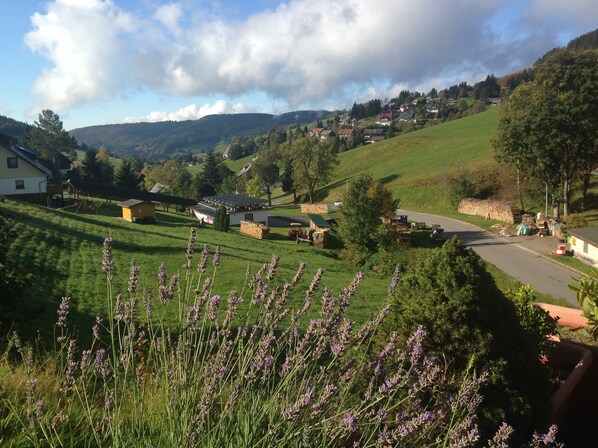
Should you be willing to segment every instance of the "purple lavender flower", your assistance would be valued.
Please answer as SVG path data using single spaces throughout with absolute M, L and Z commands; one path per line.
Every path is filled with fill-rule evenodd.
M 58 316 L 58 318 L 56 326 L 58 327 L 62 327 L 62 328 L 66 327 L 66 320 L 69 312 L 70 306 L 70 297 L 62 297 L 62 299 L 57 312 Z
M 133 260 L 131 264 L 130 275 L 128 283 L 128 291 L 132 294 L 136 292 L 139 278 L 139 270 L 140 270 L 139 266 L 137 266 L 135 261 Z
M 96 352 L 96 356 L 94 361 L 95 369 L 96 374 L 98 374 L 103 377 L 108 377 L 111 373 L 110 366 L 106 358 L 106 349 L 98 349 Z
M 196 229 L 193 227 L 191 227 L 190 232 L 186 254 L 187 261 L 186 262 L 184 266 L 184 268 L 188 270 L 191 269 L 194 251 L 196 240 Z
M 388 289 L 388 294 L 391 295 L 395 292 L 400 278 L 401 266 L 397 264 L 391 278 L 391 282 Z
M 92 328 L 92 332 L 95 340 L 99 340 L 100 338 L 100 332 L 101 318 L 98 316 L 96 316 L 96 321 Z
M 219 266 L 220 262 L 221 254 L 221 250 L 219 245 L 217 245 L 215 251 L 212 262 L 215 267 L 218 266 Z
M 111 237 L 106 237 L 103 244 L 102 270 L 107 273 L 107 280 L 112 280 L 112 272 L 114 269 L 114 261 L 112 257 L 112 245 L 113 241 Z
M 204 273 L 206 269 L 207 261 L 208 261 L 210 245 L 206 244 L 204 244 L 201 254 L 200 259 L 197 266 L 197 271 L 200 273 Z
M 276 255 L 273 255 L 271 261 L 268 266 L 268 268 L 267 279 L 271 281 L 273 278 L 275 273 L 278 266 L 280 257 Z
M 304 261 L 301 261 L 295 275 L 292 280 L 291 283 L 292 286 L 296 285 L 299 281 L 303 275 L 305 270 L 306 264 Z
M 160 286 L 164 286 L 166 285 L 167 275 L 165 269 L 165 267 L 164 262 L 161 262 L 159 267 L 159 271 L 157 277 L 158 277 L 158 281 Z
M 324 272 L 324 268 L 319 268 L 314 276 L 306 294 L 312 298 L 319 285 L 322 278 Z
M 221 299 L 220 295 L 213 295 L 210 299 L 209 301 L 207 314 L 206 316 L 208 320 L 214 321 L 218 320 L 219 316 L 218 312 Z
M 359 430 L 359 426 L 356 418 L 354 413 L 350 411 L 345 414 L 343 421 L 346 429 L 351 433 L 355 433 Z

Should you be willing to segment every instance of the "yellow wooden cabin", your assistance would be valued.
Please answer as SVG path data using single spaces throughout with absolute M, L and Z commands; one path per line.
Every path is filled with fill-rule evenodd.
M 155 222 L 156 213 L 154 204 L 152 202 L 135 199 L 130 199 L 119 204 L 122 208 L 122 216 L 126 221 L 141 223 L 150 223 Z

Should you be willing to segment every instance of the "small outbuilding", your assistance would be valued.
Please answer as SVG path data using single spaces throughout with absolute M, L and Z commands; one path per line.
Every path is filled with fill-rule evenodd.
M 130 222 L 145 223 L 150 223 L 155 222 L 156 215 L 155 206 L 152 202 L 135 199 L 130 199 L 119 204 L 118 205 L 122 207 L 122 218 Z
M 229 195 L 213 196 L 205 197 L 196 205 L 192 209 L 196 217 L 203 222 L 213 224 L 215 215 L 218 209 L 224 207 L 230 219 L 230 225 L 240 225 L 241 221 L 250 221 L 268 224 L 268 206 L 266 201 L 259 198 L 244 195 L 234 194 Z
M 591 262 L 594 266 L 598 266 L 598 227 L 586 227 L 584 228 L 577 228 L 568 230 L 568 240 L 570 248 L 573 252 L 574 256 Z

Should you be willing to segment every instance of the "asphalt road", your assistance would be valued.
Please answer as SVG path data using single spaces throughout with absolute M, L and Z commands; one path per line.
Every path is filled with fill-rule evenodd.
M 570 269 L 546 258 L 539 253 L 537 245 L 531 248 L 520 237 L 508 238 L 497 236 L 468 223 L 445 217 L 423 213 L 400 210 L 397 213 L 408 215 L 408 220 L 426 222 L 427 226 L 438 224 L 443 227 L 448 238 L 455 235 L 468 247 L 474 250 L 485 260 L 524 284 L 530 284 L 539 292 L 566 299 L 572 305 L 577 306 L 577 302 L 574 292 L 568 288 L 568 284 L 576 277 L 576 273 Z

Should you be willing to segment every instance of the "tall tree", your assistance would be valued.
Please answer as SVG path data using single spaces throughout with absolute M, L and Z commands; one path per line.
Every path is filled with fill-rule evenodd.
M 307 192 L 309 198 L 309 202 L 313 203 L 314 195 L 317 187 L 326 184 L 330 179 L 335 168 L 338 163 L 338 159 L 334 153 L 332 141 L 328 140 L 321 141 L 315 137 L 306 137 L 295 140 L 291 145 L 293 154 L 293 180 L 296 187 L 300 190 Z
M 273 185 L 280 179 L 279 172 L 279 168 L 277 163 L 280 153 L 277 146 L 270 146 L 272 147 L 262 149 L 258 154 L 258 156 L 253 165 L 253 169 L 257 176 L 261 178 L 263 183 L 264 189 L 268 199 L 268 204 L 271 205 L 271 190 Z
M 60 119 L 59 115 L 50 110 L 44 110 L 39 114 L 38 119 L 25 135 L 25 144 L 39 153 L 41 158 L 52 170 L 55 176 L 59 175 L 58 169 L 59 165 L 58 157 L 62 150 L 67 151 L 77 146 L 76 140 L 70 136 L 66 130 L 64 130 L 63 123 Z
M 337 232 L 344 244 L 349 257 L 359 264 L 363 263 L 384 243 L 378 238 L 379 230 L 383 226 L 381 218 L 393 218 L 399 201 L 393 198 L 392 192 L 379 182 L 375 180 L 369 175 L 364 174 L 359 176 L 350 183 L 349 187 L 342 200 L 342 205 L 339 210 L 339 216 Z
M 126 188 L 134 189 L 138 189 L 140 181 L 139 175 L 134 169 L 134 161 L 128 158 L 122 160 L 120 164 L 115 171 L 114 180 L 115 185 Z
M 497 136 L 493 143 L 498 159 L 532 177 L 543 180 L 554 195 L 558 195 L 563 204 L 563 215 L 568 216 L 572 185 L 587 168 L 598 164 L 598 154 L 596 140 L 598 133 L 598 101 L 598 53 L 592 51 L 574 52 L 560 50 L 553 53 L 535 68 L 535 78 L 528 84 L 522 84 L 517 88 L 504 108 L 499 124 Z M 555 217 L 559 216 L 560 209 L 555 206 Z
M 98 158 L 98 153 L 95 149 L 91 148 L 86 151 L 84 160 L 81 165 L 81 179 L 88 181 L 102 183 L 111 183 L 113 179 L 113 167 L 109 162 Z

